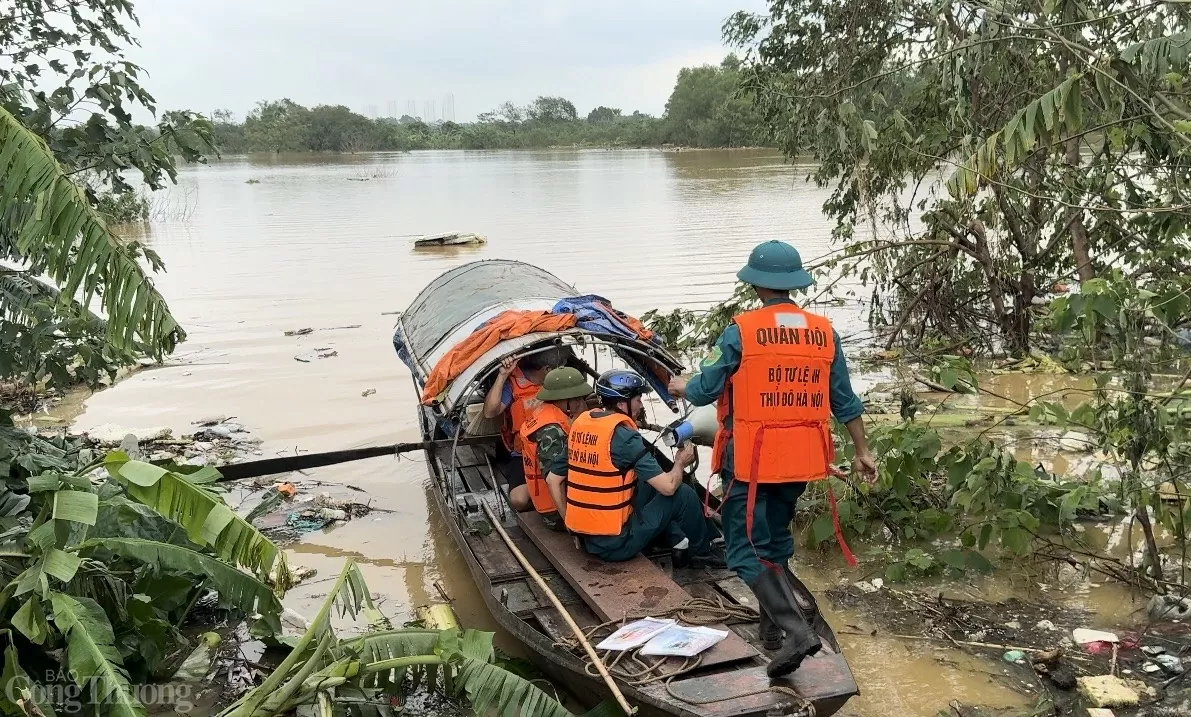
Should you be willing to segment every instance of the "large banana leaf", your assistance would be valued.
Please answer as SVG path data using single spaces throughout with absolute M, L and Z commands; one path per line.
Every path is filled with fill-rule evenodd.
M 168 306 L 138 263 L 139 245 L 116 237 L 88 201 L 82 189 L 68 178 L 43 140 L 23 126 L 13 115 L 0 106 L 0 223 L 0 232 L 15 235 L 15 259 L 22 260 L 54 281 L 68 298 L 82 290 L 84 307 L 98 294 L 108 321 L 107 334 L 110 343 L 125 349 L 133 348 L 138 341 L 156 355 L 167 353 L 186 336 L 169 311 Z
M 131 498 L 146 505 L 183 526 L 194 543 L 209 548 L 222 560 L 247 568 L 263 579 L 272 579 L 279 592 L 287 589 L 292 580 L 284 555 L 276 545 L 214 495 L 191 483 L 183 476 L 153 464 L 130 460 L 125 453 L 117 451 L 106 456 L 105 465 L 110 475 L 124 487 Z
M 259 613 L 274 632 L 280 632 L 280 617 L 282 606 L 278 598 L 267 584 L 227 563 L 184 547 L 140 539 L 124 538 L 106 538 L 85 542 L 80 548 L 84 550 L 103 548 L 123 557 L 139 561 L 156 569 L 189 574 L 205 578 L 206 586 L 215 590 L 223 602 L 234 606 L 248 615 Z
M 79 686 L 92 692 L 88 696 L 106 707 L 105 713 L 111 717 L 145 717 L 144 708 L 133 694 L 119 652 L 115 646 L 112 626 L 100 606 L 87 598 L 75 598 L 60 592 L 51 592 L 51 599 L 55 624 L 66 637 L 66 665 L 71 676 Z
M 450 696 L 467 699 L 477 715 L 497 714 L 510 717 L 574 717 L 569 711 L 526 678 L 508 671 L 494 663 L 493 633 L 470 630 L 435 631 L 420 629 L 388 630 L 345 641 L 336 640 L 328 621 L 335 606 L 353 616 L 369 613 L 368 590 L 357 568 L 349 562 L 339 577 L 311 626 L 290 655 L 265 682 L 222 713 L 220 717 L 278 717 L 303 704 L 321 704 L 324 708 L 339 695 L 372 695 L 378 691 L 404 687 L 438 689 L 440 672 Z M 599 707 L 590 714 L 608 717 L 620 714 L 615 703 Z

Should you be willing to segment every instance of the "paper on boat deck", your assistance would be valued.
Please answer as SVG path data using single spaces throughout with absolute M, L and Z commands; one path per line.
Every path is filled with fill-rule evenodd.
M 620 651 L 632 649 L 643 645 L 658 634 L 675 625 L 677 621 L 670 619 L 658 619 L 646 617 L 624 625 L 595 646 L 598 649 Z
M 700 626 L 684 626 L 675 624 L 650 639 L 640 651 L 641 655 L 692 657 L 701 653 L 710 648 L 727 637 L 728 632 Z

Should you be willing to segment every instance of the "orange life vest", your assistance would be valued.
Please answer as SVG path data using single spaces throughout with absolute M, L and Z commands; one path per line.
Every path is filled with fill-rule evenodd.
M 830 320 L 805 311 L 793 304 L 781 303 L 742 313 L 733 319 L 740 331 L 742 347 L 741 362 L 718 401 L 717 410 L 720 426 L 715 438 L 713 471 L 721 470 L 727 442 L 731 438 L 735 446 L 732 470 L 735 479 L 758 483 L 807 482 L 827 477 L 835 452 L 830 427 L 830 374 L 835 348 Z M 731 413 L 732 429 L 725 428 L 725 419 Z
M 569 416 L 561 409 L 553 403 L 542 403 L 531 410 L 520 431 L 522 458 L 527 488 L 536 511 L 543 514 L 556 513 L 557 509 L 549 492 L 544 476 L 541 472 L 537 444 L 531 437 L 540 429 L 553 424 L 559 425 L 565 433 L 569 433 L 571 424 Z
M 597 409 L 585 412 L 573 420 L 568 438 L 568 471 L 567 475 L 565 525 L 571 532 L 594 536 L 612 536 L 619 535 L 632 512 L 636 474 L 635 470 L 622 471 L 614 466 L 611 450 L 613 435 L 617 427 L 623 424 L 635 429 L 634 421 L 624 414 Z
M 505 413 L 501 434 L 505 446 L 511 453 L 521 453 L 521 442 L 520 429 L 532 409 L 541 403 L 536 399 L 536 395 L 541 387 L 531 382 L 518 367 L 514 369 L 508 380 L 512 390 L 512 401 Z

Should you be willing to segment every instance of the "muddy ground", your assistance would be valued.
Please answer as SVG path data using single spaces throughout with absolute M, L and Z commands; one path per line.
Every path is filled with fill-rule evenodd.
M 891 637 L 899 640 L 928 642 L 951 647 L 986 659 L 993 680 L 1028 697 L 1032 707 L 1025 714 L 1085 715 L 1089 704 L 1074 686 L 1079 676 L 1117 674 L 1139 694 L 1141 706 L 1131 709 L 1115 708 L 1114 715 L 1191 716 L 1191 680 L 1185 679 L 1188 673 L 1175 674 L 1155 667 L 1156 663 L 1146 654 L 1159 652 L 1187 660 L 1186 669 L 1191 673 L 1191 625 L 1177 620 L 1148 621 L 1114 631 L 1120 639 L 1116 653 L 1103 642 L 1081 647 L 1072 640 L 1072 630 L 1089 627 L 1092 614 L 1057 603 L 1010 598 L 997 603 L 961 598 L 944 592 L 886 587 L 879 579 L 831 588 L 826 594 L 834 607 L 863 615 L 872 627 L 866 631 L 855 625 L 836 625 L 837 633 Z M 952 704 L 952 715 L 1022 715 L 1021 708 L 988 709 L 976 704 Z

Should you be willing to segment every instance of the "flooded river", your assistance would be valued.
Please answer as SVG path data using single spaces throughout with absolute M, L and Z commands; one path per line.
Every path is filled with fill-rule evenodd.
M 819 211 L 826 194 L 773 152 L 558 151 L 522 152 L 432 152 L 335 158 L 234 158 L 186 171 L 142 239 L 165 259 L 169 272 L 156 280 L 190 337 L 176 355 L 180 365 L 140 373 L 89 399 L 75 425 L 82 430 L 107 422 L 137 429 L 164 425 L 189 433 L 191 421 L 212 414 L 231 415 L 264 441 L 265 456 L 292 450 L 319 451 L 418 439 L 412 381 L 390 345 L 394 317 L 430 279 L 458 264 L 486 257 L 530 261 L 634 314 L 655 307 L 702 307 L 729 294 L 735 272 L 756 242 L 774 237 L 793 241 L 807 260 L 826 253 L 831 224 Z M 366 491 L 380 511 L 329 532 L 310 534 L 290 551 L 293 563 L 318 568 L 319 578 L 296 589 L 286 603 L 309 615 L 346 556 L 356 558 L 387 614 L 403 617 L 437 596 L 433 584 L 440 579 L 469 626 L 493 627 L 438 516 L 427 510 L 425 467 L 420 458 L 366 461 L 312 471 L 305 481 L 353 485 Z M 947 670 L 937 649 L 849 635 L 843 639 L 863 693 L 844 713 L 851 715 L 932 715 L 953 699 L 1001 707 L 1022 701 L 987 673 L 995 668 L 949 650 Z M 448 230 L 487 234 L 490 243 L 480 248 L 414 253 L 409 237 Z M 857 313 L 841 310 L 833 317 L 843 329 L 859 328 Z M 294 358 L 330 348 L 336 356 L 304 363 Z M 820 571 L 815 582 L 821 587 L 839 578 L 840 572 Z M 286 337 L 285 330 L 316 329 L 306 336 Z M 837 614 L 838 625 L 859 619 Z

